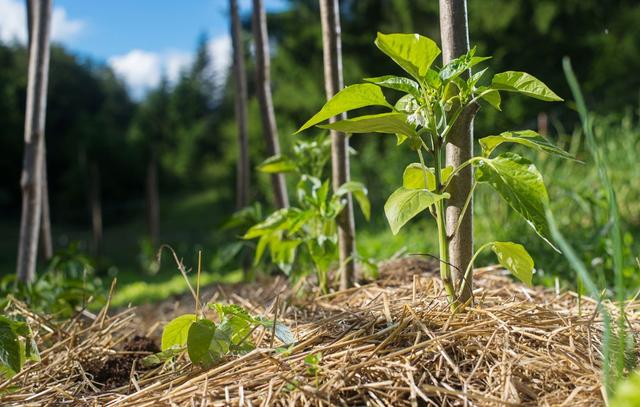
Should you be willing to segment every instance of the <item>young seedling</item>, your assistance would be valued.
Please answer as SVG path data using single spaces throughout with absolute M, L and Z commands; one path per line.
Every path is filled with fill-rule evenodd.
M 457 287 L 452 278 L 448 247 L 450 239 L 445 228 L 445 203 L 450 197 L 449 184 L 464 168 L 471 166 L 476 170 L 472 192 L 477 184 L 488 184 L 549 244 L 545 210 L 548 203 L 548 195 L 541 175 L 530 161 L 515 153 L 492 154 L 500 144 L 515 143 L 537 150 L 569 158 L 574 157 L 555 146 L 532 130 L 504 132 L 480 139 L 481 153 L 456 168 L 445 165 L 444 153 L 451 131 L 462 114 L 475 114 L 481 101 L 500 111 L 501 92 L 513 92 L 544 101 L 559 101 L 563 100 L 538 79 L 525 72 L 508 71 L 495 74 L 488 83 L 480 85 L 488 69 L 466 76 L 474 66 L 490 58 L 475 56 L 475 48 L 440 68 L 434 65 L 441 51 L 432 39 L 415 34 L 378 34 L 374 44 L 413 78 L 390 75 L 365 79 L 365 83 L 348 86 L 339 92 L 299 129 L 298 133 L 316 125 L 324 129 L 332 129 L 348 133 L 387 133 L 396 135 L 398 145 L 407 144 L 416 153 L 418 161 L 407 166 L 403 175 L 403 183 L 388 199 L 384 208 L 392 233 L 396 234 L 410 220 L 425 211 L 435 218 L 438 232 L 440 273 L 452 309 L 457 309 L 459 294 L 467 282 L 467 278 Z M 531 285 L 533 261 L 523 246 L 509 242 L 490 242 L 480 247 L 474 258 L 484 249 L 491 248 L 496 254 L 500 263 L 522 281 Z M 386 112 L 359 116 L 323 125 L 319 124 L 344 112 L 371 106 L 382 108 Z M 392 106 L 382 92 L 382 87 L 403 93 Z M 472 198 L 468 195 L 460 219 L 464 216 Z M 467 270 L 459 270 L 468 277 L 472 271 L 471 263 Z
M 26 322 L 16 320 L 0 314 L 0 379 L 8 379 L 20 372 L 26 360 L 39 361 L 40 357 L 30 329 Z
M 270 157 L 257 168 L 264 173 L 292 173 L 299 176 L 296 191 L 297 204 L 275 211 L 264 220 L 251 227 L 244 235 L 244 239 L 258 239 L 254 264 L 257 264 L 268 249 L 272 262 L 288 275 L 295 278 L 297 274 L 306 274 L 311 269 L 315 270 L 321 292 L 326 293 L 329 287 L 328 274 L 330 267 L 338 260 L 337 243 L 337 218 L 346 203 L 345 198 L 347 194 L 351 193 L 359 205 L 365 218 L 369 220 L 370 208 L 366 187 L 361 183 L 353 181 L 346 182 L 334 192 L 331 191 L 329 179 L 322 181 L 326 164 L 329 158 L 329 144 L 322 140 L 299 141 L 294 147 L 293 157 L 281 156 Z
M 256 348 L 250 334 L 258 327 L 263 327 L 269 332 L 273 332 L 277 339 L 287 346 L 295 342 L 294 336 L 286 325 L 263 317 L 250 315 L 242 306 L 216 303 L 206 305 L 210 309 L 216 311 L 219 320 L 217 324 L 213 321 L 195 314 L 184 314 L 170 321 L 164 328 L 161 341 L 161 352 L 147 357 L 142 362 L 148 366 L 160 364 L 182 353 L 186 350 L 190 360 L 194 364 L 207 368 L 215 364 L 223 357 L 229 354 L 244 354 Z
M 184 276 L 195 301 L 195 309 L 193 314 L 185 314 L 172 319 L 164 328 L 161 340 L 161 352 L 145 357 L 141 362 L 146 366 L 153 366 L 164 363 L 170 360 L 186 351 L 192 364 L 206 368 L 210 367 L 229 354 L 244 354 L 255 348 L 251 336 L 252 332 L 259 327 L 265 328 L 286 346 L 295 342 L 295 338 L 287 326 L 277 321 L 258 316 L 254 316 L 242 307 L 234 304 L 228 305 L 219 303 L 207 304 L 206 307 L 215 311 L 218 317 L 218 323 L 206 318 L 200 306 L 200 292 L 201 256 L 199 252 L 197 285 L 195 292 L 189 282 L 183 265 L 177 258 L 176 254 L 170 247 L 166 246 L 174 256 L 180 272 Z

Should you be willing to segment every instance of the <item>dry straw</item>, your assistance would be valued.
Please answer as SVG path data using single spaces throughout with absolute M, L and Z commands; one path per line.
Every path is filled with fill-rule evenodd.
M 29 365 L 13 379 L 0 384 L 0 405 L 202 406 L 259 405 L 487 406 L 538 405 L 590 406 L 603 404 L 601 372 L 603 324 L 593 300 L 583 298 L 579 309 L 577 296 L 574 292 L 557 293 L 539 288 L 529 289 L 500 275 L 500 269 L 488 268 L 477 270 L 476 306 L 451 316 L 440 280 L 431 273 L 431 264 L 417 259 L 402 259 L 383 267 L 381 280 L 306 301 L 287 289 L 282 278 L 268 284 L 219 287 L 207 294 L 216 300 L 239 303 L 254 312 L 274 316 L 290 326 L 299 340 L 289 353 L 277 353 L 271 346 L 271 332 L 260 330 L 254 332 L 257 349 L 243 356 L 231 356 L 206 372 L 190 365 L 183 357 L 171 365 L 153 370 L 140 370 L 137 360 L 132 366 L 127 385 L 106 391 L 87 370 L 89 365 L 122 355 L 122 345 L 134 334 L 151 330 L 156 337 L 162 328 L 155 321 L 168 319 L 191 305 L 182 300 L 180 304 L 128 309 L 113 315 L 102 314 L 95 317 L 87 313 L 59 326 L 49 321 L 47 316 L 33 314 L 16 301 L 13 309 L 22 313 L 39 332 L 37 340 L 42 350 L 42 362 Z M 640 329 L 639 302 L 629 302 L 624 309 L 633 333 Z M 321 353 L 317 376 L 309 371 L 306 355 Z M 609 302 L 605 305 L 614 316 L 619 309 Z

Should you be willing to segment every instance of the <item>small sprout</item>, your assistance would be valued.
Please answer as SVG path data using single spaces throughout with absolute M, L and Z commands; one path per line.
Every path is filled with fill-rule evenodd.
M 224 304 L 216 303 L 207 305 L 208 309 L 217 311 L 219 323 L 203 318 L 199 318 L 194 314 L 187 314 L 179 316 L 168 323 L 163 330 L 161 352 L 143 358 L 143 366 L 155 366 L 166 362 L 186 351 L 192 363 L 206 368 L 210 367 L 228 355 L 245 354 L 256 348 L 250 334 L 259 326 L 274 330 L 274 321 L 258 316 L 253 316 L 243 307 L 233 304 Z M 291 347 L 296 340 L 288 327 L 280 322 L 275 322 L 275 336 L 286 346 Z
M 321 362 L 322 358 L 322 354 L 323 353 L 320 352 L 316 353 L 309 354 L 304 358 L 304 362 L 307 367 L 307 371 L 310 375 L 314 375 L 314 376 L 318 374 L 319 366 L 320 361 Z

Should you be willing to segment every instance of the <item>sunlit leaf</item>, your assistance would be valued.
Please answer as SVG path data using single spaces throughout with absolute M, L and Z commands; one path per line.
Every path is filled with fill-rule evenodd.
M 418 163 L 410 163 L 405 169 L 403 175 L 403 187 L 410 189 L 427 189 L 432 192 L 436 190 L 435 170 L 431 167 L 426 167 L 426 186 L 425 183 L 425 167 Z M 447 166 L 441 170 L 441 182 L 444 184 L 448 179 L 453 170 L 453 166 Z
M 190 326 L 195 322 L 197 318 L 195 314 L 186 314 L 178 317 L 169 322 L 164 328 L 161 341 L 161 350 L 164 351 L 175 346 L 178 347 L 184 346 L 186 343 Z
M 510 242 L 494 242 L 491 247 L 498 259 L 499 263 L 509 271 L 517 278 L 521 281 L 530 286 L 532 285 L 532 278 L 534 266 L 534 262 L 533 260 L 527 251 L 522 245 Z
M 441 52 L 436 43 L 432 40 L 426 37 L 416 34 L 386 34 L 378 33 L 375 41 L 375 45 L 408 73 L 419 81 L 423 80 L 432 64 Z
M 385 214 L 389 223 L 391 230 L 394 235 L 398 233 L 401 228 L 411 219 L 424 210 L 435 203 L 441 200 L 449 197 L 449 194 L 435 194 L 425 189 L 409 189 L 404 187 L 400 187 L 390 196 L 384 206 Z
M 495 89 L 520 93 L 530 97 L 545 101 L 563 101 L 563 99 L 561 98 L 550 89 L 541 81 L 528 73 L 515 71 L 505 71 L 507 72 L 498 73 L 493 77 L 491 87 Z
M 421 92 L 419 84 L 413 80 L 408 78 L 391 75 L 384 76 L 372 78 L 365 78 L 364 80 L 375 84 L 384 87 L 404 92 L 411 95 L 417 99 L 421 99 Z
M 522 131 L 512 131 L 504 132 L 499 135 L 488 136 L 480 139 L 479 142 L 483 151 L 483 155 L 487 157 L 491 154 L 493 150 L 503 143 L 515 143 L 523 145 L 536 150 L 560 156 L 564 158 L 575 160 L 575 157 L 551 143 L 535 131 L 531 130 L 524 130 Z
M 251 239 L 259 237 L 265 234 L 275 230 L 285 222 L 287 221 L 289 213 L 292 211 L 295 211 L 295 208 L 284 208 L 274 212 L 263 221 L 253 226 L 247 231 L 243 237 L 243 239 Z
M 357 84 L 346 87 L 339 92 L 324 105 L 321 110 L 305 123 L 296 133 L 303 131 L 308 128 L 340 114 L 348 111 L 368 106 L 382 106 L 392 108 L 385 98 L 380 87 L 376 85 L 368 83 L 369 84 Z
M 407 122 L 407 115 L 402 113 L 393 112 L 380 114 L 363 116 L 344 120 L 319 126 L 318 127 L 336 130 L 347 133 L 375 133 L 402 134 L 410 137 L 415 135 L 415 129 Z
M 349 181 L 338 188 L 335 193 L 338 196 L 342 196 L 348 193 L 352 194 L 358 203 L 366 220 L 369 220 L 370 216 L 370 203 L 368 197 L 368 192 L 366 187 L 362 183 L 353 181 Z
M 475 175 L 478 182 L 485 182 L 492 186 L 515 211 L 520 214 L 535 231 L 549 244 L 554 247 L 548 240 L 549 232 L 544 209 L 549 201 L 547 191 L 542 176 L 534 165 L 526 159 L 514 153 L 504 153 L 494 158 L 482 158 L 477 165 Z
M 290 159 L 284 156 L 276 155 L 269 158 L 262 163 L 256 168 L 263 173 L 280 173 L 293 172 L 297 170 L 296 164 Z
M 613 407 L 636 407 L 640 406 L 640 371 L 633 372 L 626 378 L 619 383 L 608 404 Z
M 170 348 L 164 351 L 149 355 L 145 357 L 141 360 L 143 366 L 149 368 L 147 367 L 152 367 L 163 363 L 184 351 L 186 349 L 183 347 L 179 348 Z
M 477 91 L 480 96 L 480 98 L 488 103 L 497 110 L 501 112 L 501 97 L 499 91 L 495 90 L 490 90 L 486 87 L 479 87 Z

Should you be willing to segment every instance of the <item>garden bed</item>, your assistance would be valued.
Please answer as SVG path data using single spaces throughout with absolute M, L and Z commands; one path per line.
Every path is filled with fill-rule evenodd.
M 289 289 L 281 277 L 267 283 L 217 287 L 205 291 L 205 299 L 236 303 L 252 311 L 288 324 L 298 340 L 288 352 L 279 353 L 269 331 L 258 329 L 253 334 L 258 348 L 242 356 L 228 356 L 210 370 L 195 368 L 184 358 L 160 368 L 144 369 L 139 358 L 154 351 L 164 323 L 182 312 L 193 312 L 193 300 L 179 298 L 151 306 L 127 309 L 113 315 L 103 312 L 94 316 L 87 313 L 58 326 L 50 323 L 46 317 L 21 310 L 38 330 L 37 340 L 41 351 L 42 362 L 29 365 L 10 381 L 0 384 L 0 405 L 86 404 L 91 405 L 205 405 L 276 405 L 556 405 L 603 405 L 604 390 L 601 375 L 603 321 L 595 311 L 595 302 L 571 292 L 558 293 L 537 287 L 530 289 L 503 276 L 499 267 L 476 270 L 475 307 L 451 316 L 439 277 L 433 274 L 433 263 L 417 259 L 401 259 L 382 265 L 380 279 L 349 290 L 309 299 L 299 296 L 300 287 Z M 640 302 L 631 302 L 625 308 L 634 335 L 640 330 Z M 105 377 L 104 369 L 113 368 L 112 377 Z M 616 306 L 605 304 L 615 315 Z

